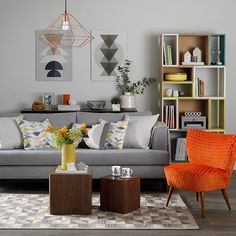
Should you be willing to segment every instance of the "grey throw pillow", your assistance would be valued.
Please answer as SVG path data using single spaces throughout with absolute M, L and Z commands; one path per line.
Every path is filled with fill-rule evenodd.
M 19 127 L 16 121 L 17 118 L 18 120 L 23 119 L 23 116 L 21 114 L 20 116 L 14 117 L 0 117 L 0 149 L 11 149 L 22 148 L 23 146 L 23 137 Z
M 127 132 L 125 137 L 124 146 L 126 148 L 148 149 L 150 148 L 150 139 L 152 130 L 158 119 L 159 115 L 160 114 L 155 114 L 157 115 L 145 116 L 131 116 L 127 115 L 125 116 L 125 120 L 129 120 Z

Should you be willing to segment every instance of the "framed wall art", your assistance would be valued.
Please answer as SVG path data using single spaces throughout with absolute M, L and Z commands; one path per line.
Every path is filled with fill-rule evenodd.
M 128 56 L 127 49 L 127 31 L 100 31 L 94 30 L 91 32 L 94 38 L 91 44 L 91 81 L 103 81 L 110 82 L 115 81 L 117 75 L 117 69 L 118 65 L 121 65 Z
M 44 43 L 38 38 L 42 34 L 42 30 L 36 30 L 35 35 L 36 57 L 36 80 L 39 81 L 71 81 L 72 79 L 72 49 L 70 48 L 52 48 Z
M 52 109 L 54 104 L 55 104 L 54 97 L 54 93 L 43 93 L 42 96 L 42 102 L 46 105 L 46 109 L 48 110 Z

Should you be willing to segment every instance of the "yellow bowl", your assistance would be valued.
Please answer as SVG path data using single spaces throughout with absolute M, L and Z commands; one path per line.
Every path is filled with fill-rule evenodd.
M 187 79 L 187 74 L 185 73 L 173 73 L 169 74 L 165 74 L 165 80 L 168 81 L 186 81 Z

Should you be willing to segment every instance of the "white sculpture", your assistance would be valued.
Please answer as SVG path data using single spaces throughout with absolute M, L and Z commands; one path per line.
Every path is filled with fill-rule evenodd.
M 191 61 L 191 53 L 188 51 L 184 53 L 184 62 L 186 63 L 190 63 Z
M 197 58 L 197 62 L 202 62 L 202 52 L 197 46 L 193 51 L 193 56 Z

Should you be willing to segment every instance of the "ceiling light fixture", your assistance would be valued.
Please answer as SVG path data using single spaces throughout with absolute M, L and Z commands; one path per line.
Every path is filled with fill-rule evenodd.
M 93 36 L 80 24 L 78 20 L 75 19 L 71 14 L 67 12 L 67 0 L 65 0 L 65 12 L 58 16 L 58 17 L 55 21 L 46 28 L 40 36 L 41 40 L 52 48 L 64 48 L 83 47 L 93 39 Z

